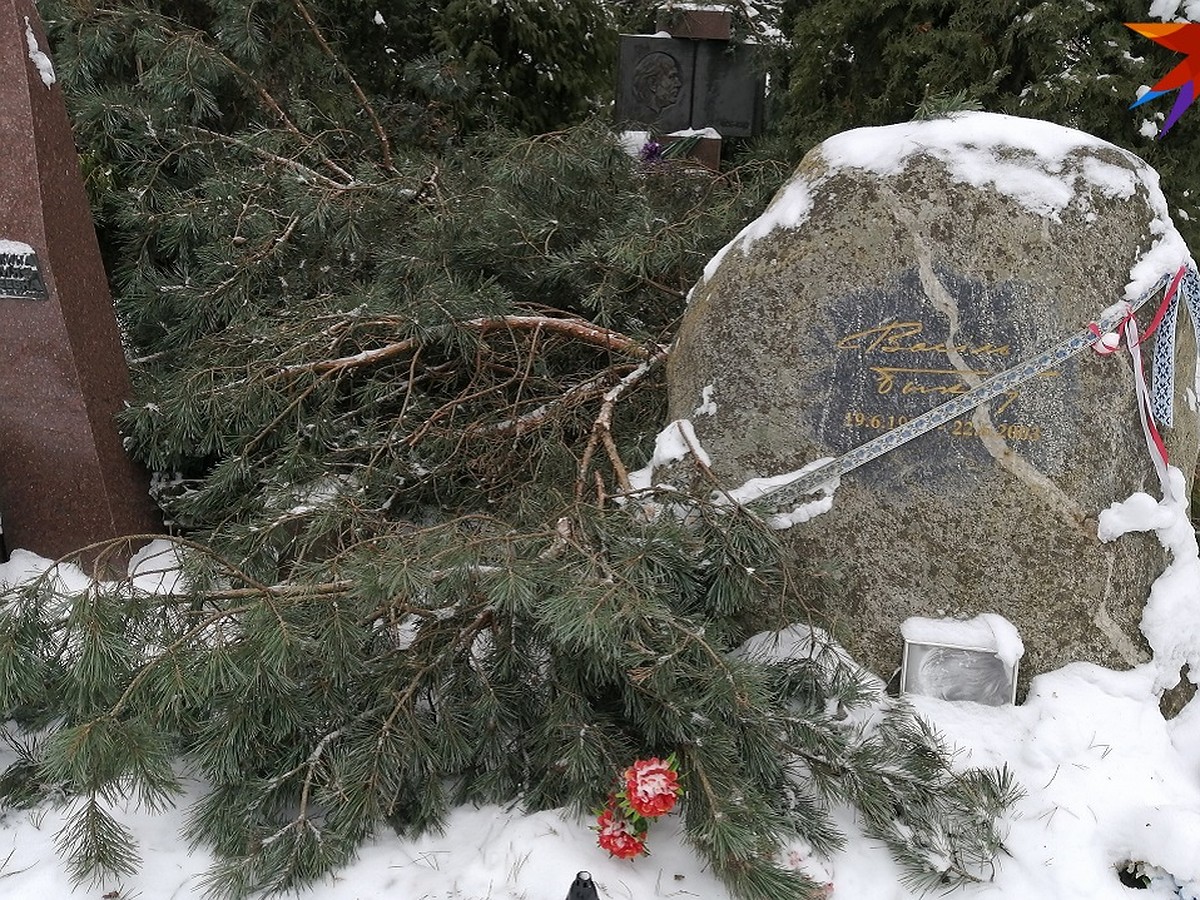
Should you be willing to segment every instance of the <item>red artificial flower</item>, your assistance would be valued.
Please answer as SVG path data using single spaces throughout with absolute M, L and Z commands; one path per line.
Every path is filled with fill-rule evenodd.
M 606 850 L 613 856 L 623 859 L 630 859 L 646 853 L 645 839 L 646 831 L 635 832 L 631 823 L 621 815 L 613 805 L 609 805 L 598 816 L 597 825 L 599 833 L 597 842 L 601 848 Z
M 682 792 L 672 758 L 661 762 L 657 757 L 646 760 L 638 760 L 624 772 L 625 787 L 622 796 L 635 814 L 646 818 L 654 818 L 671 812 Z

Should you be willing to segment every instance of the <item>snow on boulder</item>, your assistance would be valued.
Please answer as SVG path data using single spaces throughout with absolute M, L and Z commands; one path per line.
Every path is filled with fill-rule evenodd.
M 692 418 L 696 441 L 709 452 L 712 471 L 730 487 L 795 470 L 820 457 L 839 456 L 1058 344 L 1122 301 L 1136 299 L 1191 259 L 1172 223 L 1154 171 L 1135 155 L 1086 134 L 1049 123 L 985 113 L 960 113 L 945 119 L 855 130 L 831 138 L 810 152 L 761 218 L 750 224 L 715 257 L 693 294 L 669 362 L 670 419 Z M 1125 350 L 1104 357 L 1087 350 L 843 476 L 831 510 L 785 531 L 803 569 L 833 574 L 824 622 L 853 655 L 887 678 L 900 663 L 900 623 L 912 616 L 968 618 L 998 612 L 1015 624 L 1025 644 L 1024 678 L 1079 660 L 1121 667 L 1145 661 L 1149 653 L 1138 626 L 1151 584 L 1167 563 L 1162 546 L 1149 534 L 1133 533 L 1107 543 L 1097 537 L 1098 512 L 1140 490 L 1159 491 L 1138 418 L 1132 362 Z M 1195 384 L 1195 343 L 1185 314 L 1177 330 L 1174 427 L 1167 436 L 1176 466 L 1190 474 L 1197 457 L 1197 415 L 1185 392 Z M 715 407 L 712 415 L 692 416 L 704 401 Z M 1145 324 L 1158 303 L 1150 302 L 1138 317 Z

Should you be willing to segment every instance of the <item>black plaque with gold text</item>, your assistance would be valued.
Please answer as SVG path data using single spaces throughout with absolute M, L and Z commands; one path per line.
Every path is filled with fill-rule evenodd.
M 813 336 L 833 360 L 833 371 L 810 388 L 821 401 L 808 406 L 818 438 L 838 455 L 848 451 L 971 389 L 975 384 L 1036 354 L 1054 339 L 1013 328 L 1014 312 L 1025 299 L 1020 284 L 983 285 L 942 269 L 937 272 L 938 283 L 953 300 L 954 329 L 950 313 L 931 301 L 914 268 L 882 288 L 857 292 L 833 303 L 829 312 L 830 330 Z M 986 447 L 978 438 L 990 432 L 1048 471 L 1054 470 L 1056 454 L 1044 452 L 1055 441 L 1055 412 L 1077 388 L 1067 367 L 1047 372 L 986 404 L 983 415 L 964 414 L 889 455 L 892 465 L 901 464 L 908 479 L 954 478 L 974 464 L 990 464 Z M 887 482 L 900 486 L 906 481 L 893 471 Z

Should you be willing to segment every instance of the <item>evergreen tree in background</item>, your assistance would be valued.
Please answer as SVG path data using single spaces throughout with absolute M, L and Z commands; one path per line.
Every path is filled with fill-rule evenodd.
M 1184 115 L 1163 140 L 1154 140 L 1175 94 L 1130 111 L 1140 86 L 1150 87 L 1181 59 L 1127 28 L 1122 23 L 1152 20 L 1146 0 L 1060 0 L 1054 3 L 1014 0 L 784 0 L 784 25 L 794 48 L 787 61 L 787 110 L 784 129 L 799 154 L 834 133 L 860 126 L 890 124 L 911 119 L 924 103 L 960 96 L 962 106 L 1043 119 L 1090 133 L 1137 153 L 1159 171 L 1177 227 L 1191 246 L 1200 246 L 1200 211 L 1194 186 L 1200 178 L 1200 116 Z
M 631 159 L 607 128 L 583 116 L 607 90 L 609 14 L 599 2 L 489 4 L 460 1 L 439 8 L 398 0 L 367 9 L 353 0 L 110 0 L 94 3 L 45 2 L 58 71 L 67 87 L 134 374 L 136 398 L 122 420 L 132 452 L 152 470 L 185 576 L 159 592 L 117 581 L 72 594 L 52 575 L 10 596 L 0 616 L 0 706 L 29 734 L 0 788 L 10 804 L 65 794 L 74 806 L 60 841 L 79 876 L 130 871 L 137 851 L 108 809 L 123 796 L 160 809 L 178 795 L 181 770 L 201 775 L 209 792 L 191 813 L 188 837 L 218 852 L 209 887 L 217 897 L 295 888 L 344 864 L 383 823 L 410 834 L 438 827 L 454 802 L 497 802 L 593 810 L 634 757 L 675 755 L 686 786 L 685 836 L 739 897 L 805 896 L 814 885 L 776 862 L 783 842 L 800 837 L 821 853 L 839 845 L 827 807 L 849 801 L 919 885 L 946 886 L 987 877 L 1002 844 L 995 820 L 1015 794 L 1006 772 L 958 771 L 924 725 L 818 637 L 800 658 L 773 659 L 737 651 L 751 634 L 807 620 L 819 588 L 790 582 L 783 549 L 752 513 L 702 497 L 629 495 L 629 470 L 644 461 L 663 415 L 662 364 L 687 292 L 714 251 L 760 210 L 787 173 L 781 164 L 750 163 L 719 174 Z
M 486 107 L 526 131 L 548 131 L 594 110 L 598 86 L 607 83 L 615 67 L 616 25 L 606 6 L 596 0 L 451 0 L 440 12 L 439 42 L 481 80 L 486 95 L 481 99 Z

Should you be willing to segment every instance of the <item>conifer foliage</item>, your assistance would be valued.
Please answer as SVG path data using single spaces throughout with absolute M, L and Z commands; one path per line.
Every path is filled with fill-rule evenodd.
M 987 877 L 1002 840 L 995 820 L 1015 792 L 1005 772 L 958 771 L 923 724 L 823 641 L 774 657 L 738 648 L 754 633 L 805 620 L 812 589 L 789 582 L 783 549 L 753 513 L 702 497 L 660 496 L 661 517 L 622 497 L 662 415 L 661 365 L 687 290 L 715 249 L 761 208 L 786 173 L 776 164 L 747 165 L 717 176 L 672 163 L 638 164 L 594 121 L 532 137 L 511 129 L 549 122 L 484 100 L 530 47 L 493 40 L 487 65 L 447 43 L 467 4 L 447 5 L 444 18 L 405 0 L 380 5 L 378 18 L 348 0 L 59 3 L 46 4 L 60 76 L 67 82 L 138 393 L 123 420 L 131 450 L 153 470 L 182 575 L 150 590 L 142 579 L 66 587 L 54 572 L 8 596 L 0 617 L 0 701 L 22 758 L 0 780 L 8 804 L 59 798 L 72 805 L 60 842 L 80 878 L 130 872 L 138 853 L 111 808 L 128 796 L 155 810 L 174 802 L 186 772 L 209 787 L 189 816 L 188 837 L 218 853 L 208 886 L 214 897 L 289 890 L 334 871 L 383 825 L 411 834 L 438 827 L 453 803 L 520 801 L 529 807 L 600 808 L 615 777 L 637 758 L 673 756 L 688 793 L 680 805 L 688 839 L 741 898 L 804 896 L 813 885 L 777 862 L 780 846 L 795 837 L 826 853 L 840 842 L 827 805 L 849 801 L 919 883 L 942 886 Z M 574 23 L 602 21 L 602 12 L 580 1 L 544 7 Z M 568 121 L 583 107 L 561 94 L 546 117 Z
M 1062 0 L 1053 4 L 1028 0 L 784 0 L 784 29 L 799 52 L 789 54 L 787 66 L 787 129 L 800 153 L 832 134 L 849 128 L 897 123 L 933 109 L 972 108 L 1044 119 L 1088 132 L 1137 153 L 1158 170 L 1179 230 L 1193 247 L 1200 238 L 1196 185 L 1200 116 L 1184 116 L 1161 142 L 1155 138 L 1175 94 L 1131 111 L 1130 104 L 1182 59 L 1130 30 L 1122 23 L 1152 21 L 1183 12 L 1177 2 L 1150 3 L 1145 0 Z

